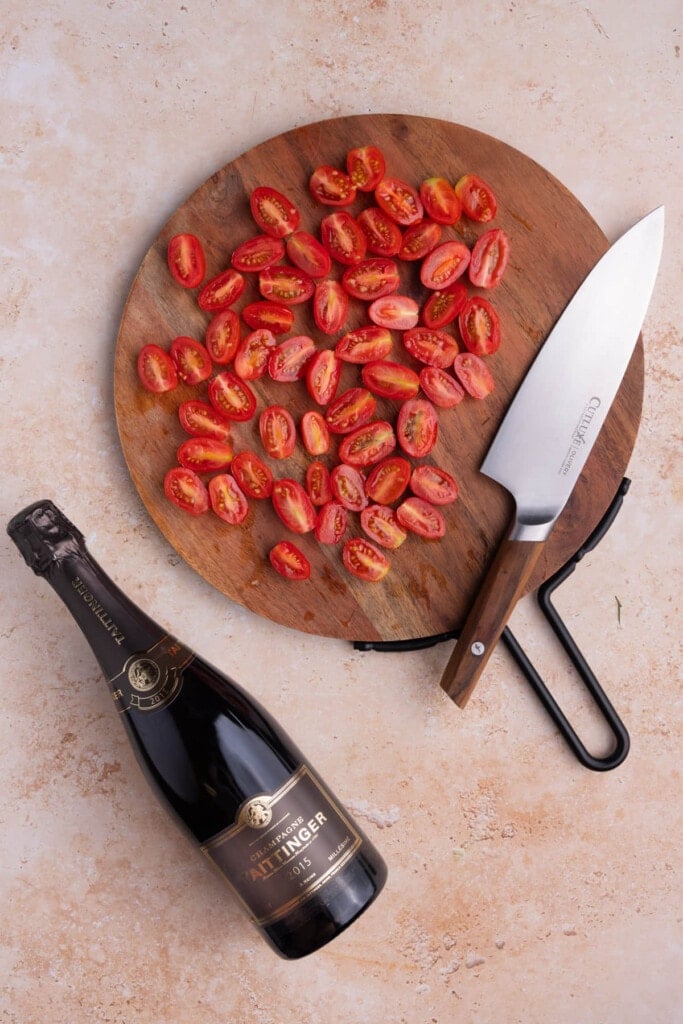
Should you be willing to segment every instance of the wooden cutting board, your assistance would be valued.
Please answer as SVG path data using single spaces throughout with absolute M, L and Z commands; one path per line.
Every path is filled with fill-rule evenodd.
M 512 513 L 509 494 L 477 470 L 521 379 L 568 300 L 607 246 L 606 238 L 581 204 L 547 171 L 512 147 L 477 131 L 441 120 L 399 115 L 364 115 L 333 119 L 295 129 L 259 145 L 215 173 L 183 203 L 160 232 L 141 263 L 123 313 L 115 354 L 115 407 L 122 448 L 135 485 L 149 513 L 172 547 L 203 577 L 232 600 L 282 625 L 315 634 L 352 640 L 397 640 L 429 635 L 460 627 Z M 388 172 L 415 184 L 434 174 L 454 182 L 467 171 L 478 174 L 492 186 L 500 204 L 494 225 L 504 228 L 511 238 L 511 260 L 502 284 L 489 295 L 501 316 L 503 342 L 488 364 L 496 380 L 495 391 L 483 401 L 467 398 L 455 409 L 439 411 L 439 442 L 428 460 L 453 472 L 460 486 L 459 500 L 444 509 L 448 531 L 443 539 L 429 542 L 412 535 L 391 557 L 392 569 L 381 583 L 360 582 L 342 568 L 340 548 L 319 545 L 312 534 L 295 539 L 312 563 L 311 579 L 296 583 L 284 581 L 270 567 L 266 552 L 287 533 L 268 502 L 252 501 L 248 519 L 241 527 L 229 527 L 210 512 L 196 519 L 178 510 L 164 498 L 162 480 L 185 436 L 178 423 L 177 408 L 188 397 L 206 397 L 206 384 L 157 396 L 144 392 L 136 376 L 136 357 L 142 345 L 152 341 L 166 348 L 177 334 L 202 339 L 209 318 L 196 305 L 196 295 L 173 283 L 166 264 L 167 241 L 176 233 L 193 232 L 204 242 L 208 279 L 228 266 L 235 246 L 258 232 L 249 212 L 248 195 L 258 185 L 272 185 L 287 194 L 300 209 L 302 226 L 314 232 L 328 209 L 312 201 L 306 187 L 312 171 L 324 162 L 344 169 L 347 150 L 366 144 L 379 145 L 386 156 Z M 637 434 L 643 393 L 643 349 L 639 342 L 613 409 L 569 503 L 552 534 L 529 589 L 533 589 L 555 572 L 585 541 L 607 509 L 624 474 Z M 254 382 L 260 409 L 274 402 L 287 405 L 296 420 L 311 404 L 303 384 L 283 384 L 264 379 Z M 301 445 L 286 463 L 269 462 L 276 476 L 303 477 L 308 459 Z M 296 306 L 293 333 L 309 333 L 322 348 L 335 344 L 317 333 L 307 306 Z M 234 428 L 235 451 L 251 447 L 261 452 L 256 418 Z M 470 245 L 484 228 L 464 219 L 443 238 L 460 237 Z M 413 265 L 402 266 L 402 292 L 425 298 Z M 341 388 L 359 383 L 359 367 L 346 366 Z M 359 302 L 353 306 L 349 327 L 367 322 Z M 396 403 L 379 402 L 378 414 L 395 420 Z M 260 297 L 253 282 L 234 308 Z M 395 334 L 395 358 L 414 365 Z M 366 196 L 349 208 L 354 214 L 370 202 Z

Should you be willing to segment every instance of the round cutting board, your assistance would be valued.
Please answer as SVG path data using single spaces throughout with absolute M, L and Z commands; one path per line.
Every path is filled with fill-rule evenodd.
M 278 623 L 309 633 L 352 640 L 399 640 L 440 633 L 461 626 L 491 557 L 506 531 L 513 508 L 511 495 L 477 470 L 516 389 L 566 303 L 607 246 L 607 240 L 581 204 L 541 166 L 510 146 L 472 129 L 440 120 L 402 115 L 363 115 L 332 119 L 292 130 L 257 146 L 216 172 L 182 204 L 159 233 L 142 262 L 124 308 L 115 354 L 115 408 L 122 447 L 132 479 L 150 515 L 172 546 L 198 573 L 229 598 Z M 285 193 L 301 210 L 301 227 L 314 232 L 329 209 L 311 200 L 307 186 L 312 171 L 322 163 L 344 168 L 347 150 L 367 144 L 379 145 L 386 157 L 388 173 L 417 185 L 426 177 L 442 176 L 453 182 L 471 171 L 491 184 L 499 203 L 493 226 L 504 228 L 511 240 L 511 260 L 501 285 L 488 295 L 501 316 L 502 344 L 488 362 L 496 388 L 484 401 L 466 397 L 456 408 L 440 410 L 438 444 L 427 460 L 448 469 L 459 481 L 459 500 L 443 509 L 448 527 L 442 540 L 426 541 L 412 534 L 390 557 L 392 569 L 380 583 L 363 582 L 348 574 L 341 563 L 341 547 L 318 544 L 313 535 L 289 536 L 268 501 L 251 501 L 248 519 L 240 526 L 228 526 L 211 512 L 195 518 L 177 509 L 163 496 L 163 478 L 184 438 L 176 412 L 182 400 L 206 396 L 206 383 L 155 396 L 142 389 L 136 374 L 137 353 L 148 341 L 167 347 L 178 334 L 202 339 L 209 319 L 197 306 L 196 295 L 174 284 L 166 264 L 167 241 L 178 232 L 193 232 L 203 241 L 207 259 L 207 279 L 229 266 L 233 249 L 258 231 L 249 211 L 248 195 L 258 185 L 270 185 Z M 625 471 L 638 429 L 643 391 L 643 351 L 639 342 L 615 403 L 573 495 L 551 535 L 529 588 L 534 589 L 553 573 L 583 544 L 610 504 Z M 258 411 L 273 402 L 288 406 L 296 421 L 311 404 L 304 383 L 284 384 L 265 378 L 252 383 L 258 399 L 257 417 L 233 429 L 234 450 L 259 447 Z M 289 582 L 276 575 L 267 559 L 269 548 L 286 535 L 301 547 L 313 566 L 309 581 Z M 293 334 L 310 334 L 320 347 L 331 347 L 337 339 L 319 335 L 307 306 L 296 306 Z M 303 479 L 308 458 L 300 445 L 286 462 L 269 461 L 275 475 Z M 444 239 L 459 237 L 471 245 L 485 227 L 463 219 L 455 228 L 444 229 Z M 414 265 L 401 266 L 402 291 L 425 300 Z M 358 366 L 346 365 L 340 390 L 360 383 Z M 347 329 L 368 322 L 361 303 L 353 303 Z M 378 416 L 395 419 L 397 403 L 379 401 Z M 396 331 L 394 358 L 418 368 L 404 351 Z M 234 308 L 260 297 L 254 280 Z M 348 208 L 355 214 L 372 200 L 365 195 Z M 356 516 L 350 532 L 361 533 Z

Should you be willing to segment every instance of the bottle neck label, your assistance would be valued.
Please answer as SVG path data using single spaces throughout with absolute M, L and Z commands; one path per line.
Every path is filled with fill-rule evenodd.
M 342 809 L 305 764 L 275 793 L 255 796 L 243 804 L 233 825 L 202 845 L 202 850 L 227 879 L 258 926 L 268 925 L 285 916 L 310 898 L 333 878 L 356 853 L 363 841 Z
M 165 636 L 149 649 L 132 655 L 119 673 L 109 680 L 112 690 L 112 695 L 120 713 L 125 713 L 132 708 L 141 712 L 153 712 L 169 706 L 181 692 L 184 670 L 194 656 L 193 652 L 178 642 L 174 637 Z

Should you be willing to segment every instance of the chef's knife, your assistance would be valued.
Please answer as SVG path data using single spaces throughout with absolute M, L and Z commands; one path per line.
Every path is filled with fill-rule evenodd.
M 465 622 L 440 684 L 461 708 L 467 703 L 486 662 L 529 578 L 545 542 L 571 494 L 613 402 L 633 352 L 653 290 L 663 245 L 664 207 L 659 207 L 638 222 L 607 250 L 575 293 L 541 348 L 515 396 L 482 463 L 481 471 L 504 486 L 515 497 L 515 515 L 508 535 L 499 548 Z

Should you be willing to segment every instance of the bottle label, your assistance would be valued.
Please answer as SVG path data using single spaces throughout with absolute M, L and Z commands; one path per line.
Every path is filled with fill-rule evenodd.
M 148 650 L 134 654 L 126 662 L 121 672 L 110 680 L 113 698 L 120 712 L 125 713 L 131 708 L 143 712 L 152 712 L 167 707 L 178 695 L 182 687 L 183 671 L 195 654 L 171 636 L 165 636 Z
M 243 804 L 233 825 L 200 847 L 225 876 L 256 923 L 262 925 L 273 923 L 310 898 L 340 870 L 359 849 L 362 839 L 351 822 L 307 766 L 303 766 L 275 793 L 255 796 Z

